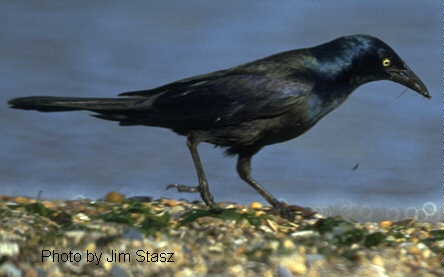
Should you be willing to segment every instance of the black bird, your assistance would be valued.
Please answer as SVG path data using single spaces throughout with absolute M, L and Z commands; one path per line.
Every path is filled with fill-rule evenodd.
M 171 185 L 181 191 L 200 192 L 203 202 L 212 207 L 214 203 L 197 149 L 199 142 L 205 142 L 227 148 L 226 154 L 238 156 L 237 169 L 239 176 L 256 190 L 274 207 L 282 211 L 289 211 L 289 206 L 279 201 L 254 180 L 251 175 L 251 157 L 267 145 L 283 142 L 298 137 L 317 123 L 320 119 L 343 103 L 352 92 L 361 85 L 372 81 L 389 80 L 399 83 L 417 92 L 425 97 L 431 98 L 425 85 L 396 53 L 393 49 L 380 39 L 367 35 L 352 35 L 338 38 L 334 40 L 311 48 L 299 49 L 280 53 L 231 68 L 180 80 L 163 86 L 152 89 L 122 93 L 123 98 L 81 98 L 38 96 L 18 98 L 8 101 L 12 108 L 48 112 L 83 110 L 93 111 L 95 117 L 119 122 L 123 126 L 136 125 L 157 126 L 171 129 L 178 134 L 187 137 L 187 145 L 191 153 L 199 182 L 199 186 Z

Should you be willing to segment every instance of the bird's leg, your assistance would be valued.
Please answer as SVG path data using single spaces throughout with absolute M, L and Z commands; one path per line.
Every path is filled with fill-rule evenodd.
M 260 194 L 274 207 L 280 205 L 280 201 L 277 200 L 272 194 L 267 191 L 258 183 L 251 177 L 251 155 L 247 155 L 239 154 L 239 155 L 237 163 L 237 170 L 239 175 L 241 179 L 248 183 L 251 186 Z
M 187 139 L 187 145 L 191 153 L 193 161 L 196 171 L 199 182 L 199 186 L 189 186 L 177 184 L 172 184 L 167 186 L 167 189 L 176 188 L 180 192 L 199 192 L 203 200 L 208 206 L 213 207 L 215 203 L 211 194 L 209 190 L 209 186 L 207 180 L 197 149 L 198 143 L 192 135 L 189 135 Z
M 272 194 L 267 191 L 258 183 L 251 177 L 251 162 L 252 154 L 239 154 L 237 165 L 237 170 L 240 178 L 246 182 L 256 190 L 260 194 L 284 217 L 288 219 L 293 219 L 295 214 L 293 213 L 296 211 L 300 211 L 305 216 L 310 216 L 314 214 L 312 211 L 306 208 L 295 205 L 289 205 L 283 202 L 277 200 Z
M 194 139 L 192 135 L 189 135 L 187 141 L 187 145 L 191 153 L 193 161 L 196 171 L 199 182 L 199 184 L 198 189 L 204 202 L 209 206 L 211 207 L 215 205 L 213 198 L 209 190 L 209 187 L 205 172 L 204 171 L 202 163 L 200 159 L 199 154 L 197 148 L 198 142 Z

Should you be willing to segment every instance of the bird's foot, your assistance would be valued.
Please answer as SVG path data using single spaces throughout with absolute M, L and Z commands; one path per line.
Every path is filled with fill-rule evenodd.
M 173 188 L 177 189 L 178 193 L 179 192 L 197 193 L 201 191 L 200 190 L 199 186 L 189 186 L 178 184 L 170 184 L 165 188 L 168 190 Z
M 204 201 L 206 205 L 212 208 L 216 207 L 216 203 L 214 202 L 213 197 L 209 191 L 200 189 L 203 187 L 199 186 L 190 186 L 178 184 L 170 184 L 166 186 L 167 191 L 169 189 L 175 188 L 179 192 L 196 193 L 200 193 L 203 201 Z
M 296 205 L 290 205 L 286 203 L 282 202 L 277 203 L 279 204 L 274 205 L 273 209 L 281 216 L 291 221 L 295 219 L 296 215 L 301 215 L 306 218 L 309 218 L 316 214 L 316 212 L 309 208 Z

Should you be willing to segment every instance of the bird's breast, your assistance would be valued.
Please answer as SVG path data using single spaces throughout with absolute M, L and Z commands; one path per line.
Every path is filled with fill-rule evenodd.
M 313 94 L 307 98 L 304 102 L 294 106 L 290 111 L 279 117 L 274 119 L 270 126 L 273 126 L 265 131 L 263 139 L 266 144 L 272 144 L 287 141 L 303 134 L 315 125 L 318 121 L 345 101 L 346 97 L 342 97 L 330 102 L 323 101 L 321 98 Z
M 326 115 L 341 105 L 347 98 L 349 94 L 344 94 L 337 97 L 333 97 L 328 99 L 323 98 L 313 93 L 307 100 L 306 117 L 306 121 L 313 125 Z
M 313 126 L 313 122 L 311 112 L 309 111 L 309 107 L 308 103 L 300 103 L 294 106 L 291 110 L 280 116 L 272 119 L 268 119 L 260 140 L 262 144 L 266 145 L 278 143 L 290 140 L 299 136 L 308 130 Z

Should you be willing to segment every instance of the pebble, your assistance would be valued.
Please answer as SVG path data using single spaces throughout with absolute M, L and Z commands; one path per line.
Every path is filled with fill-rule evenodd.
M 325 261 L 325 257 L 323 255 L 317 254 L 310 254 L 306 255 L 307 259 L 307 263 L 311 266 L 315 265 L 315 264 L 319 265 Z
M 138 240 L 132 240 L 131 243 L 131 247 L 134 249 L 141 249 L 142 245 L 143 245 L 142 241 Z
M 299 275 L 303 275 L 307 272 L 307 268 L 305 264 L 305 258 L 299 254 L 295 254 L 284 258 L 280 261 L 280 266 L 284 267 L 288 269 L 294 274 Z
M 122 194 L 117 192 L 109 192 L 105 197 L 105 201 L 115 203 L 120 203 L 124 202 L 125 198 L 125 195 Z
M 309 269 L 308 274 L 307 272 L 306 277 L 322 277 L 319 272 L 320 271 L 318 271 L 315 269 Z
M 385 269 L 383 267 L 375 265 L 362 265 L 358 267 L 354 276 L 365 277 L 389 277 L 386 273 Z
M 314 231 L 310 230 L 306 230 L 304 231 L 300 231 L 291 233 L 291 236 L 294 237 L 308 237 L 316 235 L 316 233 Z
M 379 224 L 379 225 L 381 228 L 385 228 L 385 229 L 390 227 L 394 224 L 393 223 L 392 221 L 381 221 Z
M 163 205 L 164 204 L 167 206 L 173 207 L 178 206 L 183 202 L 177 200 L 171 199 L 163 199 L 162 203 L 163 201 Z
M 417 245 L 414 245 L 408 248 L 408 253 L 412 254 L 417 255 L 421 254 L 422 251 L 421 250 Z
M 66 271 L 70 271 L 74 273 L 78 274 L 82 273 L 83 269 L 83 267 L 86 263 L 85 258 L 85 259 L 84 259 L 77 263 L 78 262 L 63 262 L 62 265 L 64 267 L 68 270 Z
M 0 201 L 11 201 L 13 198 L 9 196 L 4 195 L 0 195 Z
M 178 205 L 173 207 L 172 207 L 170 211 L 170 213 L 174 214 L 181 213 L 186 209 L 182 206 Z
M 5 262 L 7 263 L 3 263 L 0 267 L 0 276 L 15 277 L 20 277 L 23 275 L 22 271 L 13 264 L 11 263 Z
M 228 273 L 233 274 L 235 276 L 244 276 L 244 271 L 242 266 L 240 265 L 235 265 L 228 268 Z
M 264 225 L 262 225 L 258 228 L 261 230 L 267 233 L 271 233 L 275 232 L 269 227 Z
M 65 236 L 69 238 L 73 239 L 74 243 L 78 244 L 84 237 L 86 234 L 86 232 L 85 231 L 75 230 L 73 231 L 69 231 L 65 232 Z
M 278 249 L 279 249 L 279 242 L 274 240 L 275 241 L 271 241 L 269 244 L 269 247 L 275 251 Z
M 220 243 L 219 243 L 215 245 L 211 245 L 208 249 L 209 251 L 216 252 L 223 252 L 224 248 Z
M 306 247 L 303 245 L 298 245 L 297 249 L 300 254 L 305 255 L 307 251 Z
M 429 236 L 429 233 L 421 230 L 422 231 L 419 231 L 417 235 L 418 237 L 418 239 L 422 240 L 428 238 L 429 238 L 430 234 Z
M 240 245 L 246 242 L 247 240 L 248 242 L 248 239 L 244 237 L 243 237 L 233 240 L 233 243 L 237 245 Z
M 95 242 L 89 242 L 85 247 L 84 249 L 86 250 L 84 251 L 95 252 L 97 247 Z
M 259 209 L 263 208 L 263 204 L 259 202 L 253 202 L 250 204 L 250 208 L 255 209 Z
M 259 211 L 255 211 L 255 215 L 259 217 L 260 216 L 266 215 L 266 212 L 261 210 L 257 210 Z
M 283 244 L 284 248 L 288 249 L 292 249 L 295 248 L 295 245 L 293 241 L 288 239 L 284 240 Z
M 26 269 L 25 273 L 25 277 L 39 277 L 39 275 L 38 271 L 37 271 L 32 268 L 27 268 L 29 269 Z
M 104 269 L 109 272 L 110 271 L 112 270 L 113 266 L 113 264 L 109 262 L 106 261 L 106 256 L 102 258 L 102 262 L 101 264 Z
M 437 246 L 440 248 L 444 248 L 444 240 L 440 240 L 436 242 Z
M 183 269 L 182 270 L 177 272 L 174 276 L 177 277 L 190 277 L 194 276 L 194 275 L 193 271 L 189 268 L 188 267 Z
M 271 229 L 272 231 L 277 232 L 278 230 L 278 225 L 274 222 L 271 220 L 267 219 L 266 221 L 268 225 Z
M 52 201 L 42 201 L 41 204 L 45 207 L 49 209 L 56 209 L 57 207 L 56 203 Z
M 123 238 L 133 240 L 143 240 L 145 236 L 144 235 L 141 231 L 135 228 L 131 227 L 130 227 L 126 229 L 122 235 Z
M 26 197 L 19 196 L 14 198 L 13 197 L 13 201 L 19 204 L 26 204 L 30 203 L 30 199 Z
M 87 215 L 83 213 L 79 213 L 75 215 L 74 215 L 72 219 L 74 221 L 72 222 L 78 223 L 82 223 L 87 222 L 91 220 L 88 215 Z
M 232 203 L 221 203 L 219 204 L 222 208 L 229 209 L 237 208 L 237 205 Z
M 284 266 L 280 265 L 279 265 L 277 269 L 278 276 L 281 277 L 292 277 L 294 276 L 289 269 Z
M 383 267 L 384 266 L 384 262 L 382 258 L 380 256 L 376 256 L 372 258 L 372 263 L 375 265 Z
M 7 242 L 3 242 L 1 243 L 0 244 L 0 258 L 3 257 L 7 256 L 11 257 L 16 256 L 19 252 L 19 245 L 15 243 Z
M 426 259 L 430 258 L 433 254 L 431 250 L 430 249 L 426 249 L 422 251 L 422 256 Z
M 111 270 L 110 275 L 113 277 L 130 277 L 133 275 L 129 273 L 125 270 L 125 269 L 118 265 L 113 265 Z
M 46 277 L 63 277 L 63 276 L 62 272 L 61 272 L 59 267 L 53 267 L 55 266 L 51 267 L 50 267 L 48 271 L 48 276 Z

